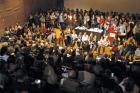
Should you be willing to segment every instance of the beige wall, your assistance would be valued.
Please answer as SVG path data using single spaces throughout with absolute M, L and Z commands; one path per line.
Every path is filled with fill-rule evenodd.
M 76 8 L 87 9 L 91 8 L 96 9 L 107 11 L 111 11 L 111 10 L 115 11 L 128 12 L 139 12 L 140 14 L 140 0 L 64 0 L 65 2 L 64 1 L 65 5 L 64 3 L 65 8 L 71 8 L 75 9 Z
M 48 8 L 55 8 L 57 4 L 56 1 L 58 0 L 0 0 L 0 34 L 3 33 L 4 29 L 6 26 L 15 25 L 15 23 L 20 22 L 18 23 L 23 23 L 27 17 L 28 17 L 30 13 L 40 10 L 46 10 Z
M 24 11 L 23 0 L 1 0 L 0 3 L 0 31 L 1 29 L 0 33 L 4 32 L 2 31 L 4 27 L 10 25 L 15 24 L 15 20 L 17 20 L 17 22 L 23 21 L 24 15 Z

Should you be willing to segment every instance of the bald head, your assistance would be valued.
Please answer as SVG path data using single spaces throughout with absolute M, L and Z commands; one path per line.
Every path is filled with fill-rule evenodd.
M 75 79 L 77 75 L 75 70 L 70 70 L 68 73 L 68 77 L 72 79 Z
M 22 91 L 19 93 L 30 93 L 27 91 Z

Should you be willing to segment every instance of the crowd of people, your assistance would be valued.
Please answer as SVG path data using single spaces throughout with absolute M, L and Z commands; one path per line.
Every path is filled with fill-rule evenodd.
M 139 86 L 140 88 L 140 65 L 139 61 L 140 57 L 140 37 L 139 39 L 140 31 L 140 15 L 136 14 L 113 12 L 103 12 L 96 10 L 90 9 L 89 11 L 80 9 L 72 10 L 68 9 L 66 10 L 49 10 L 38 14 L 30 15 L 27 21 L 24 25 L 20 25 L 18 22 L 15 26 L 7 27 L 6 26 L 4 34 L 0 36 L 0 89 L 1 93 L 44 93 L 48 92 L 53 93 L 115 93 L 140 93 Z M 91 28 L 98 28 L 102 30 L 102 33 L 100 33 L 100 37 L 91 32 L 87 32 L 86 30 Z M 86 28 L 85 31 L 77 31 L 76 27 Z M 110 49 L 107 52 L 106 49 Z

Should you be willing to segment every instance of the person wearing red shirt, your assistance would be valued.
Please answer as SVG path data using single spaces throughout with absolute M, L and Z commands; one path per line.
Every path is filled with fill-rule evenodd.
M 108 38 L 108 39 L 110 43 L 110 45 L 112 45 L 114 41 L 116 36 L 116 32 L 114 31 L 114 27 L 111 23 L 108 30 L 108 34 L 109 32 L 108 36 L 109 35 Z
M 104 17 L 102 15 L 100 19 L 100 24 L 103 25 L 104 25 L 105 21 Z
M 49 32 L 47 28 L 43 26 L 41 30 L 41 32 L 45 34 Z

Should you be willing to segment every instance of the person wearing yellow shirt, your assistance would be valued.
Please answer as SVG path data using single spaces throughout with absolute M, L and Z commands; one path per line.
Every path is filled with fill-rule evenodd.
M 60 29 L 58 28 L 54 28 L 53 30 L 55 34 L 56 42 L 57 46 L 58 45 L 64 46 L 64 40 L 63 35 Z

